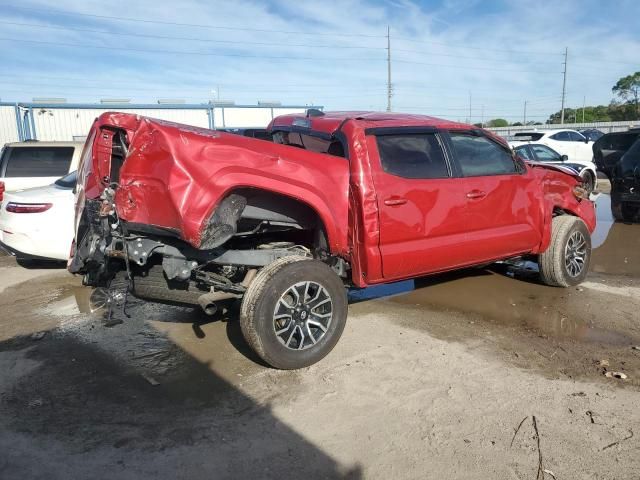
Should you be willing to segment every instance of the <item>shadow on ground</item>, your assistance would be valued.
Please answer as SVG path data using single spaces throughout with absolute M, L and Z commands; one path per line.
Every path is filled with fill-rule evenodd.
M 273 415 L 270 404 L 259 404 L 217 374 L 215 364 L 198 361 L 147 324 L 144 311 L 134 306 L 133 316 L 117 337 L 132 336 L 130 341 L 101 342 L 101 336 L 115 333 L 103 326 L 102 319 L 96 316 L 73 317 L 82 325 L 76 328 L 62 327 L 46 332 L 43 338 L 28 336 L 13 338 L 0 343 L 0 451 L 0 478 L 203 478 L 362 478 L 360 466 L 342 466 Z M 164 351 L 172 359 L 167 372 L 159 373 L 158 360 Z M 294 380 L 288 372 L 279 372 L 282 379 L 281 389 L 285 392 Z M 236 343 L 238 332 L 229 335 Z M 279 401 L 277 391 L 272 401 Z

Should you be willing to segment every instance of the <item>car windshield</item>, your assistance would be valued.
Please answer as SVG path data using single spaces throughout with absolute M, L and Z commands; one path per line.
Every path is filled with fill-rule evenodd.
M 77 183 L 77 171 L 74 171 L 56 181 L 55 184 L 56 185 L 63 188 L 74 189 Z
M 534 132 L 522 132 L 514 134 L 515 140 L 520 141 L 537 141 L 541 139 L 544 135 L 544 133 Z

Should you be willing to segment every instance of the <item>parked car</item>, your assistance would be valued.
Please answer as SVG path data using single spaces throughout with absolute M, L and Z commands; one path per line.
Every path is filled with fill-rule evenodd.
M 222 129 L 217 129 L 217 131 L 221 131 L 234 134 L 271 141 L 272 139 L 271 133 L 265 128 L 224 128 Z
M 612 213 L 615 219 L 625 221 L 638 221 L 640 212 L 640 138 L 637 138 L 630 148 L 623 154 L 620 160 L 613 168 L 611 180 L 611 203 Z
M 566 155 L 572 161 L 588 162 L 593 160 L 593 155 L 592 148 L 593 142 L 589 141 L 585 136 L 574 130 L 562 129 L 553 129 L 554 130 L 517 132 L 511 143 L 513 147 L 521 144 L 530 143 L 541 144 L 550 147 L 562 155 Z
M 592 148 L 594 159 L 597 169 L 603 172 L 611 179 L 614 167 L 619 161 L 623 155 L 627 152 L 640 136 L 640 128 L 632 128 L 626 131 L 610 133 L 603 136 L 594 143 Z
M 514 147 L 514 151 L 525 160 L 562 165 L 573 169 L 582 177 L 583 186 L 589 194 L 593 192 L 597 185 L 597 175 L 594 163 L 590 161 L 572 161 L 565 155 L 561 155 L 560 153 L 545 145 L 533 143 L 527 143 L 523 144 L 518 142 Z
M 586 138 L 590 141 L 596 142 L 599 138 L 601 138 L 605 133 L 597 129 L 591 128 L 587 129 L 581 129 L 577 131 L 580 133 Z
M 77 180 L 77 172 L 72 172 L 48 186 L 8 192 L 0 196 L 0 247 L 22 260 L 37 259 L 57 260 L 66 261 L 69 255 L 74 233 L 74 191 Z
M 4 184 L 7 191 L 50 185 L 59 178 L 77 169 L 83 145 L 81 142 L 54 142 L 26 141 L 28 142 L 9 143 L 4 146 L 0 155 L 0 183 Z
M 332 350 L 344 329 L 347 313 L 346 286 L 364 287 L 513 258 L 538 259 L 542 283 L 565 287 L 579 284 L 587 274 L 591 253 L 590 233 L 595 229 L 595 211 L 575 172 L 555 165 L 521 161 L 501 138 L 472 126 L 424 116 L 386 113 L 346 112 L 312 112 L 276 117 L 269 126 L 274 142 L 152 120 L 125 113 L 104 113 L 94 123 L 79 173 L 75 241 L 68 270 L 84 276 L 84 285 L 104 287 L 130 277 L 129 289 L 134 296 L 159 301 L 199 304 L 207 314 L 215 312 L 218 302 L 241 298 L 240 325 L 246 341 L 265 362 L 277 368 L 292 369 L 312 365 Z

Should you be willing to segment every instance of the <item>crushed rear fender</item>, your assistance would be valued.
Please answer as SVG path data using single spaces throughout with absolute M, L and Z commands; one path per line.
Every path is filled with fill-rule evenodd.
M 132 224 L 149 226 L 170 231 L 196 248 L 212 248 L 213 240 L 227 237 L 234 232 L 216 230 L 217 226 L 228 224 L 228 220 L 237 217 L 243 208 L 242 200 L 232 195 L 234 188 L 255 188 L 293 198 L 313 209 L 319 216 L 325 228 L 331 252 L 342 255 L 347 255 L 347 232 L 349 165 L 346 159 L 246 137 L 126 114 L 108 113 L 102 115 L 93 126 L 98 131 L 93 153 L 93 172 L 109 171 L 98 157 L 96 145 L 104 136 L 99 133 L 123 129 L 129 144 L 126 158 L 120 169 L 115 198 L 116 210 L 120 218 Z M 105 182 L 103 176 L 95 172 L 93 180 L 85 179 L 86 184 Z M 92 193 L 95 200 L 97 191 Z

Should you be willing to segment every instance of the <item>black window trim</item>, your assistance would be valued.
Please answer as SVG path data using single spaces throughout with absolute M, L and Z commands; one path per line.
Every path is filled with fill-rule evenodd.
M 403 135 L 433 134 L 440 147 L 447 170 L 448 176 L 444 177 L 428 178 L 419 178 L 407 177 L 390 172 L 384 168 L 377 141 L 376 146 L 379 162 L 379 166 L 384 173 L 397 178 L 401 178 L 408 181 L 424 181 L 445 180 L 457 178 L 456 171 L 450 157 L 445 140 L 442 136 L 440 130 L 430 127 L 376 127 L 365 130 L 365 135 L 378 137 L 380 136 Z
M 474 178 L 518 175 L 523 175 L 527 172 L 527 168 L 524 162 L 519 162 L 513 150 L 480 130 L 471 129 L 467 130 L 451 129 L 444 132 L 445 133 L 444 137 L 448 143 L 448 147 L 451 151 L 451 155 L 454 161 L 458 175 L 457 176 L 461 178 Z M 455 154 L 455 149 L 451 138 L 451 134 L 460 134 L 469 136 L 482 137 L 486 139 L 508 153 L 512 160 L 516 171 L 509 173 L 500 173 L 471 176 L 465 176 L 462 171 L 462 168 L 458 159 Z

